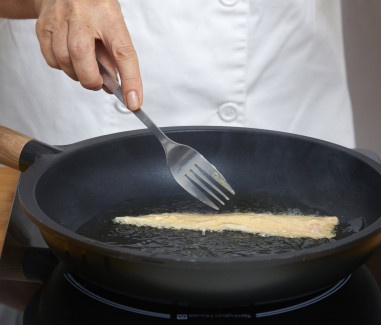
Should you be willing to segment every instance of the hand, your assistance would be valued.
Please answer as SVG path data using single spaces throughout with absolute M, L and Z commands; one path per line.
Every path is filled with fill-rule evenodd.
M 125 105 L 132 110 L 138 109 L 142 103 L 143 91 L 137 55 L 133 45 L 122 14 L 120 6 L 117 0 L 36 0 L 35 8 L 38 15 L 36 30 L 42 53 L 48 65 L 54 68 L 63 70 L 69 77 L 80 82 L 83 87 L 93 90 L 98 90 L 102 87 L 103 81 L 100 75 L 96 59 L 96 55 L 108 70 L 116 76 L 116 68 L 119 72 Z

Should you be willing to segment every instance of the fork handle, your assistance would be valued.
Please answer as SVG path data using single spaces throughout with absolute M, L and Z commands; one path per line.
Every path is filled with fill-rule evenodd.
M 147 126 L 147 128 L 151 130 L 161 143 L 165 151 L 168 150 L 173 141 L 166 136 L 147 115 L 143 111 L 140 107 L 139 109 L 132 111 L 140 120 L 143 123 Z M 102 76 L 104 85 L 125 105 L 122 93 L 122 89 L 118 82 L 104 66 L 101 62 L 97 59 L 98 64 L 101 76 Z

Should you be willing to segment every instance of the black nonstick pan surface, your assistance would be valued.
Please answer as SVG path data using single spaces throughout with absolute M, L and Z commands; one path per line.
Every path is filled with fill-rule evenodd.
M 34 140 L 28 143 L 21 154 L 20 162 L 29 166 L 21 177 L 19 191 L 20 202 L 27 214 L 39 227 L 47 243 L 53 251 L 72 271 L 101 286 L 141 299 L 171 304 L 202 306 L 224 306 L 260 304 L 299 297 L 332 285 L 362 265 L 380 241 L 381 187 L 381 166 L 370 159 L 349 149 L 318 140 L 284 133 L 251 129 L 215 127 L 166 128 L 166 133 L 174 140 L 194 147 L 218 168 L 237 193 L 220 212 L 247 211 L 278 213 L 293 213 L 337 216 L 340 221 L 336 238 L 318 242 L 306 239 L 290 240 L 233 232 L 215 233 L 163 230 L 115 225 L 111 220 L 116 216 L 178 211 L 211 212 L 209 208 L 189 196 L 173 179 L 166 166 L 164 154 L 159 143 L 148 131 L 134 131 L 96 138 L 59 148 L 44 146 Z

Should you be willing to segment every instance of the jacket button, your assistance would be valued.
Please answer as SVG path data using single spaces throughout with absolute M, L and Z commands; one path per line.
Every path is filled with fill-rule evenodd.
M 119 101 L 116 101 L 114 105 L 115 105 L 115 107 L 119 112 L 127 114 L 132 112 L 124 105 L 124 104 Z
M 230 122 L 235 120 L 238 116 L 238 107 L 236 104 L 232 103 L 225 103 L 219 107 L 218 113 L 220 117 L 223 121 Z
M 239 1 L 240 0 L 220 0 L 220 3 L 225 6 L 232 6 L 236 5 Z

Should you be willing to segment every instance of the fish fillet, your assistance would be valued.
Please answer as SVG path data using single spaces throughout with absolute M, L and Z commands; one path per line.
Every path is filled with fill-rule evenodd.
M 203 231 L 220 231 L 229 230 L 260 234 L 270 236 L 277 236 L 293 238 L 306 237 L 317 239 L 324 238 L 331 238 L 335 236 L 334 228 L 338 223 L 338 217 L 327 217 L 307 216 L 293 215 L 277 215 L 265 214 L 243 213 L 217 214 L 167 213 L 162 214 L 153 214 L 137 217 L 117 217 L 113 220 L 118 223 L 139 226 L 147 226 L 161 228 L 170 228 L 179 230 L 183 229 Z

